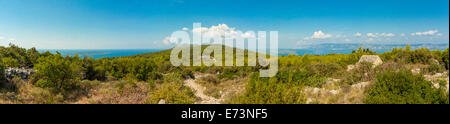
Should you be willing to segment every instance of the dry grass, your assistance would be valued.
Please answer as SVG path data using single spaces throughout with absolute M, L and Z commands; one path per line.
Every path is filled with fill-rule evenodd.
M 50 89 L 48 89 L 36 87 L 29 83 L 27 83 L 19 79 L 15 79 L 10 83 L 6 84 L 5 88 L 0 92 L 0 104 L 55 104 L 64 103 L 64 98 L 62 94 L 58 94 L 54 93 L 55 92 Z
M 148 95 L 150 91 L 150 86 L 146 83 L 142 82 L 138 82 L 134 83 L 135 82 L 121 81 L 115 81 L 113 82 L 103 83 L 96 86 L 90 90 L 88 95 L 85 96 L 80 100 L 73 103 L 78 104 L 145 104 L 148 98 Z
M 153 83 L 129 81 L 110 81 L 106 82 L 92 81 L 82 81 L 76 88 L 66 91 L 58 92 L 55 90 L 37 87 L 32 84 L 19 79 L 15 79 L 10 83 L 5 84 L 0 90 L 0 104 L 155 104 L 160 100 L 166 100 L 166 103 L 171 104 L 187 104 L 195 102 L 195 98 L 192 92 L 189 88 L 182 86 L 182 82 L 169 80 L 159 83 Z
M 363 104 L 363 100 L 368 91 L 370 87 L 371 83 L 365 82 L 359 83 L 352 85 L 336 85 L 340 83 L 339 81 L 330 81 L 321 88 L 307 87 L 303 89 L 303 93 L 304 95 L 307 99 L 307 104 Z
M 233 98 L 238 96 L 244 92 L 245 90 L 245 86 L 248 82 L 248 78 L 238 78 L 230 80 L 226 79 L 219 80 L 216 75 L 212 75 L 208 74 L 208 75 L 201 76 L 201 78 L 196 82 L 198 83 L 207 88 L 204 92 L 207 95 L 220 99 L 225 103 Z

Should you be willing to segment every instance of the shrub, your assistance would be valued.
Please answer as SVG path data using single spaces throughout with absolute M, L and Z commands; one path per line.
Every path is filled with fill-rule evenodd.
M 409 71 L 406 70 L 398 72 L 393 72 L 389 71 L 382 73 L 377 76 L 377 80 L 374 85 L 369 91 L 369 93 L 363 101 L 367 104 L 449 104 L 449 98 L 447 94 L 441 89 L 437 89 L 433 88 L 432 83 L 425 80 L 422 76 L 418 75 L 414 75 Z
M 36 73 L 34 74 L 34 78 L 38 80 L 35 84 L 37 86 L 45 88 L 52 88 L 60 90 L 65 90 L 73 88 L 78 81 L 80 81 L 81 77 L 81 71 L 82 67 L 76 62 L 72 62 L 71 60 L 64 58 L 59 54 L 56 54 L 56 55 L 45 57 L 39 59 L 39 63 L 35 66 Z
M 446 69 L 442 66 L 437 64 L 430 64 L 432 65 L 427 66 L 429 67 L 423 68 L 423 72 L 426 74 L 433 74 L 441 72 L 445 70 Z
M 346 74 L 343 79 L 344 79 L 344 81 L 350 85 L 352 85 L 356 83 L 365 82 L 373 80 L 373 77 L 375 73 L 373 68 L 373 64 L 368 62 L 362 62 L 358 64 L 356 68 L 347 73 Z
M 149 59 L 141 57 L 124 57 L 120 58 L 117 58 L 113 59 L 109 62 L 104 62 L 103 64 L 105 65 L 102 65 L 103 69 L 108 69 L 109 73 L 114 77 L 118 79 L 128 78 L 129 79 L 135 79 L 139 81 L 147 81 L 149 74 L 154 71 L 156 66 L 154 62 Z
M 243 95 L 233 99 L 231 101 L 232 104 L 304 104 L 306 100 L 304 96 L 301 95 L 302 86 L 292 83 L 286 83 L 280 82 L 275 78 L 260 78 L 258 73 L 256 73 L 251 76 L 251 80 L 249 82 L 246 87 L 246 91 Z
M 442 61 L 444 64 L 446 69 L 448 70 L 449 68 L 449 48 L 447 48 L 443 53 L 441 59 L 442 57 Z
M 159 88 L 154 90 L 154 92 L 151 92 L 150 98 L 148 102 L 149 103 L 153 104 L 157 104 L 159 101 L 160 100 L 165 100 L 166 102 L 166 104 L 193 104 L 196 98 L 195 98 L 194 94 L 189 88 L 185 87 L 184 88 L 181 84 L 173 83 L 163 83 Z
M 188 68 L 184 68 L 183 70 L 182 68 L 181 74 L 184 79 L 195 78 L 195 76 L 192 70 L 193 69 Z
M 326 77 L 335 76 L 341 74 L 343 70 L 343 68 L 339 65 L 335 63 L 319 63 L 317 64 L 313 64 L 309 66 L 306 66 L 306 69 L 311 72 L 317 75 L 323 76 Z
M 194 92 L 187 87 L 183 86 L 183 79 L 182 75 L 178 74 L 170 74 L 165 76 L 164 76 L 162 80 L 164 82 L 161 84 L 155 84 L 154 89 L 150 93 L 150 97 L 147 102 L 148 103 L 155 104 L 159 102 L 159 100 L 165 100 L 167 104 L 193 104 L 196 98 L 194 94 Z
M 12 66 L 10 65 L 6 65 L 4 66 L 11 67 L 31 67 L 32 65 L 32 63 L 27 55 L 27 51 L 25 48 L 21 48 L 13 44 L 9 44 L 9 47 L 0 47 L 0 58 L 8 58 L 8 64 L 13 64 Z M 31 50 L 30 53 L 32 52 Z M 13 62 L 15 63 L 12 63 Z
M 409 57 L 410 57 L 409 60 L 410 58 L 409 62 L 412 63 L 418 63 L 427 64 L 431 63 L 431 59 L 435 58 L 434 57 L 431 52 L 431 51 L 425 48 L 419 48 L 421 49 L 417 49 L 412 52 Z
M 215 85 L 221 82 L 220 81 L 215 75 L 209 75 L 204 77 L 203 77 L 200 79 L 209 83 L 215 84 Z
M 18 59 L 17 61 L 16 59 L 9 57 L 5 57 L 7 58 L 2 58 L 1 61 L 4 66 L 9 67 L 16 68 L 14 67 L 19 67 Z
M 5 75 L 5 68 L 0 62 L 0 85 L 1 87 L 3 83 L 6 82 Z
M 439 56 L 436 56 L 433 52 L 426 48 L 420 48 L 415 50 L 411 50 L 411 48 L 409 45 L 404 48 L 392 48 L 394 49 L 390 52 L 387 52 L 380 55 L 383 60 L 386 61 L 393 60 L 396 62 L 409 63 L 418 64 L 416 63 L 425 64 L 429 64 L 433 62 L 432 60 L 435 59 L 439 59 Z

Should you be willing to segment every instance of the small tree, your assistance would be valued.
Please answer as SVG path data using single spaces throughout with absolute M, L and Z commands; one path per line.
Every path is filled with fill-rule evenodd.
M 59 53 L 58 54 L 50 56 L 40 58 L 34 68 L 36 71 L 35 77 L 38 81 L 34 84 L 37 86 L 47 88 L 53 88 L 61 90 L 66 90 L 72 88 L 79 80 L 80 82 L 82 68 L 80 64 L 77 63 L 79 62 L 73 62 L 77 60 L 78 59 L 74 59 L 71 61 L 70 59 L 62 57 Z

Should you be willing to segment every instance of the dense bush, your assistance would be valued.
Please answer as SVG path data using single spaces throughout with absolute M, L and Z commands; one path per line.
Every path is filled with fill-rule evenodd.
M 449 48 L 447 48 L 443 53 L 441 58 L 444 64 L 446 69 L 448 70 L 449 68 Z
M 19 67 L 19 64 L 17 60 L 11 57 L 6 57 L 1 59 L 1 63 L 6 67 L 16 68 Z
M 306 98 L 301 95 L 302 86 L 291 83 L 286 83 L 280 82 L 275 78 L 259 78 L 259 74 L 255 73 L 251 78 L 248 85 L 247 85 L 245 94 L 236 98 L 231 100 L 231 103 L 236 104 L 305 104 Z
M 415 50 L 411 53 L 410 53 L 409 57 L 409 61 L 407 62 L 413 63 L 417 63 L 428 64 L 432 63 L 432 59 L 435 58 L 432 54 L 431 51 L 425 48 L 420 48 Z
M 81 78 L 81 74 L 82 68 L 80 64 L 76 62 L 73 62 L 79 59 L 75 57 L 73 58 L 68 57 L 66 58 L 62 57 L 61 54 L 54 54 L 56 55 L 41 58 L 37 61 L 39 62 L 34 68 L 36 71 L 36 75 L 35 73 L 34 78 L 38 81 L 34 84 L 37 86 L 45 88 L 52 88 L 60 90 L 65 90 L 73 88 L 80 80 Z
M 155 76 L 151 73 L 155 71 L 157 67 L 155 63 L 150 59 L 145 58 L 141 57 L 121 57 L 119 58 L 103 59 L 97 60 L 97 64 L 91 64 L 89 63 L 94 61 L 92 60 L 84 60 L 88 62 L 86 66 L 89 71 L 87 72 L 92 72 L 92 74 L 88 73 L 88 76 L 92 79 L 97 79 L 101 80 L 106 78 L 109 75 L 117 79 L 125 79 L 125 78 L 133 80 L 142 81 L 146 81 L 150 78 L 148 77 Z
M 31 52 L 31 51 L 27 53 L 27 51 L 25 48 L 21 48 L 15 45 L 11 44 L 9 44 L 9 47 L 4 47 L 0 46 L 0 59 L 8 58 L 7 60 L 3 60 L 10 64 L 13 64 L 13 66 L 18 67 L 32 67 L 33 65 L 32 60 L 28 57 L 33 55 L 28 55 L 28 53 L 30 54 L 34 52 Z M 8 67 L 10 65 L 4 65 Z M 12 63 L 13 62 L 15 63 Z
M 335 63 L 317 63 L 319 64 L 314 64 L 306 66 L 305 68 L 310 72 L 320 76 L 326 77 L 330 77 L 340 75 L 344 70 L 345 69 L 341 66 Z
M 440 58 L 440 56 L 438 56 L 428 49 L 426 48 L 420 48 L 415 50 L 411 50 L 411 48 L 408 44 L 405 48 L 392 48 L 394 49 L 390 52 L 386 52 L 381 54 L 380 55 L 384 62 L 385 61 L 389 61 L 391 60 L 396 62 L 407 63 L 418 64 L 416 63 L 425 64 L 429 64 L 437 62 L 435 61 L 439 62 Z
M 406 71 L 394 72 L 389 71 L 379 74 L 377 77 L 377 79 L 373 87 L 369 90 L 369 94 L 367 96 L 364 100 L 365 103 L 370 104 L 449 104 L 449 98 L 447 93 L 445 93 L 443 89 L 437 89 L 433 88 L 432 83 L 426 80 L 420 75 L 413 75 L 410 71 Z
M 445 69 L 445 67 L 438 64 L 433 64 L 435 63 L 431 64 L 428 66 L 422 69 L 423 71 L 423 73 L 428 74 L 433 74 L 443 72 Z
M 5 76 L 5 66 L 4 68 L 3 64 L 0 63 L 0 86 L 2 86 L 2 84 L 6 81 Z

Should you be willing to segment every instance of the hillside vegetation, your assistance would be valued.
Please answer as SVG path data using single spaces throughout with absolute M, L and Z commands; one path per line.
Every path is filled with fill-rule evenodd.
M 124 104 L 128 103 L 141 104 L 183 104 L 206 103 L 197 94 L 207 95 L 216 99 L 221 103 L 240 104 L 361 104 L 449 104 L 448 87 L 449 49 L 443 51 L 437 50 L 431 51 L 425 48 L 413 50 L 408 46 L 404 48 L 395 48 L 390 52 L 378 54 L 368 49 L 358 49 L 349 54 L 343 54 L 284 56 L 279 56 L 279 71 L 276 77 L 264 78 L 259 77 L 259 69 L 266 68 L 261 66 L 249 67 L 209 67 L 204 65 L 197 67 L 174 67 L 170 62 L 170 50 L 124 57 L 117 57 L 96 59 L 76 56 L 66 57 L 58 53 L 52 54 L 48 52 L 40 53 L 34 48 L 26 49 L 14 45 L 0 48 L 0 103 L 13 104 L 28 104 L 32 103 L 43 104 Z M 22 79 L 18 77 L 11 79 L 5 79 L 4 68 L 32 68 L 36 71 L 30 79 Z M 371 63 L 360 62 L 354 69 L 348 69 L 349 65 L 357 63 L 363 55 L 378 55 L 384 63 L 374 68 Z M 186 85 L 186 81 L 191 81 L 203 87 L 202 93 L 190 85 Z M 244 59 L 248 61 L 248 50 Z

